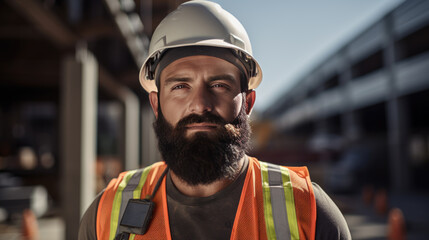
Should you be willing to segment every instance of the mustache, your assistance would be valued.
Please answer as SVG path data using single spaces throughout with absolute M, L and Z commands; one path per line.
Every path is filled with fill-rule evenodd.
M 186 127 L 186 125 L 196 123 L 203 123 L 203 122 L 207 123 L 211 123 L 219 125 L 224 125 L 228 123 L 221 117 L 209 112 L 206 112 L 201 115 L 195 114 L 191 114 L 181 119 L 176 125 L 176 129 L 182 129 Z

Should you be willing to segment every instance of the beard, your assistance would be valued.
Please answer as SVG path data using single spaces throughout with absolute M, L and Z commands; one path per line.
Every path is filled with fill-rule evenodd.
M 202 115 L 191 114 L 180 120 L 174 127 L 165 120 L 161 110 L 159 112 L 158 118 L 154 123 L 154 129 L 157 136 L 159 149 L 164 161 L 175 174 L 189 185 L 208 184 L 221 179 L 234 179 L 240 169 L 239 162 L 249 148 L 249 142 L 251 130 L 245 109 L 245 103 L 239 113 L 236 119 L 229 123 L 220 117 L 212 113 L 207 112 Z M 201 122 L 217 124 L 217 128 L 210 132 L 197 132 L 187 137 L 186 134 L 187 129 L 186 125 L 193 123 L 201 123 Z

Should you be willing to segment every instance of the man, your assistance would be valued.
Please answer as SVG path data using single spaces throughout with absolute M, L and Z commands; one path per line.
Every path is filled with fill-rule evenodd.
M 149 99 L 156 117 L 154 128 L 158 138 L 160 151 L 164 161 L 145 168 L 124 173 L 110 183 L 103 193 L 99 195 L 83 217 L 78 239 L 350 239 L 350 234 L 342 214 L 326 194 L 315 184 L 311 184 L 307 168 L 288 168 L 262 162 L 246 155 L 250 134 L 248 119 L 255 100 L 255 88 L 260 84 L 262 77 L 261 69 L 251 54 L 251 46 L 246 32 L 238 20 L 215 3 L 204 1 L 191 1 L 183 4 L 163 20 L 153 34 L 149 51 L 150 55 L 143 65 L 140 74 L 140 82 L 149 95 Z

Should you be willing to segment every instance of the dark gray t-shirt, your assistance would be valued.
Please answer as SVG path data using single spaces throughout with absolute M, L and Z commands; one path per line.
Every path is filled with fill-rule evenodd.
M 245 173 L 247 168 L 243 168 L 243 171 L 237 179 L 223 190 L 209 197 L 199 198 L 189 197 L 182 194 L 178 191 L 172 182 L 168 174 L 167 176 L 167 199 L 171 233 L 173 239 L 229 239 L 232 229 L 234 220 L 246 174 Z M 331 240 L 340 239 L 342 240 L 351 239 L 351 237 L 346 221 L 338 208 L 330 198 L 317 184 L 313 183 L 313 188 L 316 200 L 317 211 L 316 230 L 316 240 Z M 100 193 L 88 209 L 82 219 L 79 231 L 79 240 L 96 240 L 96 217 L 98 205 L 101 195 Z
M 213 195 L 208 197 L 190 197 L 182 194 L 175 186 L 171 179 L 170 174 L 167 175 L 166 183 L 167 193 L 168 210 L 172 239 L 202 239 L 209 240 L 228 239 L 230 238 L 233 225 L 241 194 L 241 191 L 244 184 L 247 170 L 247 160 L 245 165 L 237 179 L 225 188 Z

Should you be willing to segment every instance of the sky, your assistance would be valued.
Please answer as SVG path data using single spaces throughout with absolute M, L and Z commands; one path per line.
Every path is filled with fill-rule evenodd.
M 295 84 L 300 77 L 317 65 L 325 58 L 338 49 L 348 41 L 378 20 L 395 7 L 404 1 L 402 0 L 264 0 L 212 0 L 234 15 L 244 26 L 250 38 L 253 50 L 253 55 L 261 66 L 263 74 L 262 84 L 256 90 L 256 100 L 254 111 L 261 112 L 268 108 L 278 98 Z

